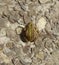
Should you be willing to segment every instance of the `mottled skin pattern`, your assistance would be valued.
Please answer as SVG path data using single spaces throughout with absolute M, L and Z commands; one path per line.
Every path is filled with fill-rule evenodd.
M 34 41 L 38 36 L 38 31 L 35 25 L 35 24 L 32 23 L 34 22 L 29 22 L 24 29 L 25 37 L 28 41 Z

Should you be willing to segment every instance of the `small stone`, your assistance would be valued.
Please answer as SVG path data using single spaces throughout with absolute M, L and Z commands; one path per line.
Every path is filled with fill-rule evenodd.
M 45 28 L 45 26 L 47 22 L 45 18 L 46 17 L 41 17 L 38 21 L 36 25 L 37 25 L 38 30 L 40 31 Z
M 53 44 L 54 44 L 52 40 L 48 38 L 47 38 L 44 40 L 45 44 L 44 44 L 46 49 L 50 50 L 53 49 Z
M 27 45 L 23 42 L 22 41 L 21 39 L 18 43 L 19 44 L 24 47 L 25 46 Z
M 14 47 L 14 43 L 12 42 L 10 42 L 6 44 L 6 47 L 10 49 L 12 49 Z
M 23 29 L 19 27 L 16 29 L 16 33 L 19 34 L 20 34 L 22 30 Z
M 26 64 L 30 64 L 32 62 L 31 58 L 25 56 L 25 58 L 24 56 L 21 60 L 22 63 L 26 65 Z
M 44 55 L 43 51 L 40 51 L 37 55 L 36 53 L 36 57 L 42 60 L 44 59 Z
M 18 21 L 19 24 L 24 24 L 23 19 L 21 17 Z
M 4 28 L 3 27 L 0 31 L 0 36 L 6 36 L 6 29 Z

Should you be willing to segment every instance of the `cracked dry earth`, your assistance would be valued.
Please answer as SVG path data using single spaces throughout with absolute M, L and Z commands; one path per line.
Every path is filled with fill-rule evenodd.
M 0 0 L 0 65 L 59 65 L 59 0 Z M 37 23 L 41 17 L 45 17 L 47 24 L 46 22 L 45 28 L 40 32 L 44 35 L 39 36 L 35 41 L 36 42 L 32 41 L 34 42 L 27 41 L 29 42 L 23 42 L 21 39 L 20 34 L 22 30 L 22 27 L 26 25 L 28 23 L 32 21 L 33 22 Z

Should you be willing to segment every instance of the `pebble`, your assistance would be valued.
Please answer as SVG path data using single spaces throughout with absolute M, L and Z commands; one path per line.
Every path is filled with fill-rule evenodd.
M 36 25 L 37 25 L 38 30 L 40 31 L 45 28 L 45 26 L 47 22 L 45 18 L 46 17 L 41 17 L 38 21 Z
M 24 47 L 26 46 L 26 44 L 20 40 L 18 43 L 20 45 Z
M 18 21 L 18 22 L 20 25 L 24 24 L 23 19 L 21 17 Z
M 6 36 L 6 29 L 4 28 L 3 27 L 0 31 L 0 36 Z
M 14 47 L 14 43 L 12 42 L 8 42 L 6 45 L 7 48 L 12 49 Z
M 20 34 L 22 30 L 23 29 L 19 27 L 17 28 L 16 29 L 16 33 L 19 34 Z
M 23 57 L 21 60 L 22 63 L 26 65 L 27 64 L 31 63 L 32 62 L 31 58 L 27 57 Z
M 40 51 L 37 55 L 36 53 L 36 57 L 42 60 L 44 59 L 44 55 L 43 51 Z

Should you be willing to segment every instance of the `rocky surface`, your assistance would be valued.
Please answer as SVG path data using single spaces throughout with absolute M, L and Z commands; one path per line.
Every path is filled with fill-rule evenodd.
M 0 0 L 0 65 L 59 65 L 59 0 Z M 22 41 L 21 36 L 22 29 L 30 22 L 31 22 L 31 21 L 36 24 L 41 21 L 41 23 L 37 25 L 38 29 L 42 31 L 39 32 L 41 33 L 37 39 L 35 41 L 31 42 L 30 41 L 26 42 Z

